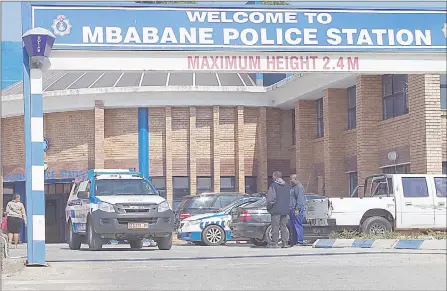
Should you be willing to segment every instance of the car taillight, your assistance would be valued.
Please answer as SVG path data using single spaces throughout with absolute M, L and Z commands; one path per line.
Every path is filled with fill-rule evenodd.
M 253 219 L 252 215 L 246 210 L 242 210 L 240 216 L 239 215 L 239 220 L 244 221 L 249 221 Z
M 179 215 L 180 220 L 181 219 L 185 219 L 191 217 L 192 215 L 187 212 L 183 211 L 181 211 Z

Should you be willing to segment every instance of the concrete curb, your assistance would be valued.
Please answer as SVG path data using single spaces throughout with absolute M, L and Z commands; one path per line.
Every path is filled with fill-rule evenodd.
M 313 244 L 313 248 L 361 248 L 384 249 L 403 249 L 426 250 L 447 250 L 447 240 L 428 240 L 406 239 L 337 239 L 319 239 Z

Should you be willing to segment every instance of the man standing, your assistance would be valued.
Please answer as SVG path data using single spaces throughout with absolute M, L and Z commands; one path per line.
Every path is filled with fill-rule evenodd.
M 290 192 L 291 200 L 290 218 L 290 222 L 292 233 L 291 246 L 298 244 L 302 245 L 304 242 L 304 231 L 302 223 L 304 215 L 306 204 L 305 191 L 303 186 L 297 179 L 296 173 L 290 176 L 291 187 Z
M 273 174 L 273 178 L 274 182 L 270 186 L 266 196 L 267 204 L 267 210 L 271 215 L 272 237 L 273 244 L 266 246 L 272 248 L 278 248 L 279 236 L 279 231 L 281 231 L 282 245 L 283 249 L 284 248 L 288 247 L 288 242 L 289 236 L 287 228 L 289 209 L 290 211 L 290 188 L 285 182 L 282 178 L 282 173 L 276 170 Z

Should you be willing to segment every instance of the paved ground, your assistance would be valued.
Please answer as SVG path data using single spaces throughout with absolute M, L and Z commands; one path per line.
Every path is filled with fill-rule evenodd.
M 68 250 L 66 245 L 49 245 L 46 257 L 51 267 L 40 267 L 28 268 L 21 272 L 12 276 L 3 278 L 3 290 L 185 290 L 446 290 L 446 254 L 442 252 L 426 251 L 381 251 L 354 249 L 314 249 L 310 247 L 297 247 L 290 249 L 273 249 L 253 248 L 247 245 L 214 247 L 189 246 L 175 246 L 169 251 L 160 251 L 156 248 L 145 248 L 140 251 L 134 251 L 125 246 L 108 246 L 105 250 L 98 252 Z

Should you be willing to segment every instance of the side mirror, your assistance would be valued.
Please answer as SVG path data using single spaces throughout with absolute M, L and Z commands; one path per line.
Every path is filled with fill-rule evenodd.
M 89 199 L 89 193 L 86 191 L 79 191 L 77 195 L 79 197 L 77 198 L 85 199 Z

